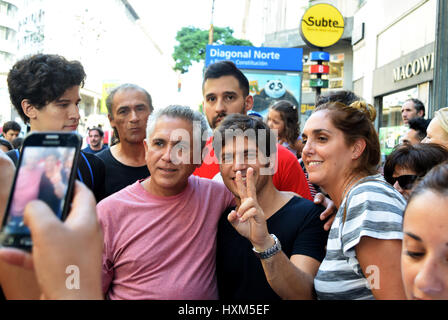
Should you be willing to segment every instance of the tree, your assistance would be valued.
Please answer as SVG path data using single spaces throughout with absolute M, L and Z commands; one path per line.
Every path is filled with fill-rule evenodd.
M 172 56 L 175 62 L 174 70 L 179 71 L 182 73 L 186 73 L 191 65 L 193 61 L 198 62 L 205 59 L 206 48 L 209 38 L 209 30 L 204 30 L 194 27 L 184 27 L 179 31 L 177 32 L 176 39 L 180 45 L 175 46 L 173 55 Z M 231 45 L 252 46 L 251 41 L 239 39 L 233 37 L 233 30 L 229 27 L 222 28 L 220 27 L 214 27 L 213 44 L 216 45 Z

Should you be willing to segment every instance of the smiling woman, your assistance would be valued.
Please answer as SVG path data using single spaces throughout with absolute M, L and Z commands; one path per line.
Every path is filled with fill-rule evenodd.
M 402 217 L 405 205 L 405 199 L 376 172 L 380 157 L 380 151 L 378 137 L 372 124 L 376 114 L 373 107 L 363 102 L 358 101 L 349 106 L 339 103 L 327 103 L 318 107 L 308 120 L 303 131 L 304 148 L 302 152 L 302 157 L 308 172 L 310 182 L 317 184 L 326 190 L 338 209 L 327 243 L 327 254 L 319 269 L 314 282 L 318 299 L 400 299 L 405 297 L 400 279 L 400 256 L 402 233 Z M 372 284 L 365 275 L 370 273 L 372 265 L 376 267 L 379 283 Z

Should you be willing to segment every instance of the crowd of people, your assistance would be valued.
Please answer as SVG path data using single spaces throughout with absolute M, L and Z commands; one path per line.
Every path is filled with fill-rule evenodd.
M 116 141 L 110 148 L 102 145 L 103 131 L 96 127 L 89 130 L 90 146 L 80 152 L 73 200 L 68 218 L 61 222 L 55 215 L 55 208 L 37 198 L 24 204 L 24 223 L 30 229 L 33 242 L 32 253 L 6 247 L 0 249 L 0 284 L 6 299 L 39 299 L 209 300 L 352 299 L 448 299 L 448 274 L 446 264 L 448 233 L 448 162 L 448 108 L 440 109 L 428 125 L 412 119 L 425 117 L 418 99 L 407 100 L 402 109 L 403 122 L 410 127 L 407 137 L 387 158 L 382 171 L 379 139 L 374 126 L 375 108 L 350 91 L 331 92 L 318 97 L 315 109 L 299 133 L 298 107 L 284 100 L 271 105 L 267 119 L 248 115 L 254 104 L 247 77 L 229 60 L 210 64 L 205 72 L 202 85 L 204 115 L 185 106 L 174 105 L 154 110 L 150 94 L 138 85 L 125 83 L 111 91 L 106 101 L 108 116 Z M 18 61 L 7 75 L 11 102 L 31 131 L 75 131 L 79 123 L 80 90 L 86 76 L 81 64 L 56 55 L 39 54 Z M 19 147 L 0 152 L 0 178 L 4 185 L 0 192 L 0 213 L 4 212 L 17 163 L 22 155 Z M 81 285 L 74 289 L 66 285 L 68 265 L 78 267 Z M 61 175 L 61 168 L 53 164 L 42 168 L 41 176 Z M 207 136 L 210 127 L 214 135 Z

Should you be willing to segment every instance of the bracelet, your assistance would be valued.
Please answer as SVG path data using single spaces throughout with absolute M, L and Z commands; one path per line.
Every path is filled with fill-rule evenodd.
M 277 237 L 273 234 L 270 234 L 272 238 L 273 238 L 275 242 L 273 246 L 262 252 L 257 251 L 254 247 L 252 249 L 257 257 L 261 259 L 265 259 L 269 258 L 273 256 L 280 251 L 281 251 L 281 246 L 280 242 Z

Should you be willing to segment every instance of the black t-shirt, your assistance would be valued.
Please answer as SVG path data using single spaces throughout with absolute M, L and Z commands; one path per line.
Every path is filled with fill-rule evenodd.
M 77 176 L 76 174 L 77 179 L 84 183 L 94 194 L 97 202 L 101 201 L 105 196 L 105 190 L 104 186 L 105 176 L 105 166 L 102 160 L 97 157 L 96 155 L 88 153 L 81 152 L 78 161 Z M 6 153 L 12 160 L 17 167 L 18 163 L 18 150 L 14 149 Z
M 106 197 L 124 188 L 140 179 L 144 179 L 150 176 L 149 170 L 146 165 L 139 167 L 133 167 L 125 165 L 114 158 L 109 148 L 96 154 L 104 163 L 106 168 L 105 187 L 105 195 Z
M 253 252 L 251 242 L 237 232 L 227 220 L 228 213 L 233 209 L 230 209 L 222 215 L 218 225 L 217 248 L 217 270 L 218 290 L 220 299 L 235 300 L 280 300 L 280 298 L 269 285 L 263 270 L 262 264 Z M 275 234 L 281 243 L 282 250 L 288 258 L 295 254 L 305 255 L 320 261 L 324 260 L 328 233 L 323 228 L 324 222 L 318 217 L 324 208 L 315 204 L 308 200 L 298 197 L 294 197 L 266 221 L 269 233 Z

